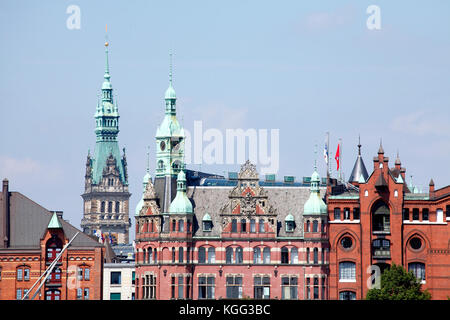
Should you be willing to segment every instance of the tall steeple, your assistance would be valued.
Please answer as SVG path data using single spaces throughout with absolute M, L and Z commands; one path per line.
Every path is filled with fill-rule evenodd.
M 156 133 L 157 150 L 156 161 L 157 159 L 156 172 L 156 177 L 166 177 L 168 176 L 176 178 L 183 162 L 184 154 L 184 141 L 185 137 L 184 130 L 176 116 L 176 94 L 173 87 L 172 60 L 172 54 L 170 54 L 169 82 L 169 86 L 165 93 L 165 113 L 164 118 Z
M 84 201 L 84 216 L 81 222 L 81 226 L 86 234 L 99 234 L 110 235 L 115 243 L 128 243 L 130 222 L 128 217 L 129 207 L 128 209 L 130 194 L 128 188 L 127 162 L 124 147 L 122 155 L 118 144 L 119 122 L 118 106 L 114 100 L 111 80 L 109 58 L 109 42 L 105 38 L 105 68 L 101 90 L 101 96 L 97 104 L 95 115 L 95 128 L 96 142 L 93 156 L 89 152 L 86 163 L 85 191 L 82 196 Z
M 360 181 L 367 181 L 368 176 L 369 176 L 361 155 L 361 147 L 360 138 L 359 136 L 358 149 L 358 155 L 356 160 L 351 174 L 349 179 L 349 183 L 360 183 Z M 381 145 L 380 143 L 380 147 L 381 149 Z

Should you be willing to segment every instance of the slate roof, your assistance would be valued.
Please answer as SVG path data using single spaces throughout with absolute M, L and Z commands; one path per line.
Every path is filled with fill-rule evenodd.
M 222 207 L 229 202 L 229 194 L 233 189 L 233 187 L 223 186 L 213 187 L 215 186 L 188 186 L 187 194 L 193 204 L 195 217 L 194 224 L 194 237 L 220 237 L 222 230 L 220 212 Z M 278 225 L 278 237 L 303 237 L 303 208 L 310 195 L 310 187 L 263 187 L 267 192 L 269 204 L 276 210 Z M 293 214 L 296 225 L 295 232 L 287 234 L 285 231 L 284 224 L 285 219 L 289 214 Z M 201 224 L 203 217 L 207 212 L 210 216 L 213 224 L 212 232 L 203 232 Z M 321 187 L 320 192 L 321 197 L 324 197 L 326 189 Z
M 40 248 L 40 240 L 43 236 L 52 217 L 52 213 L 40 205 L 18 192 L 10 192 L 10 243 L 9 248 L 14 248 L 18 249 L 25 248 Z M 80 232 L 71 244 L 71 248 L 92 247 L 101 247 L 103 245 L 82 232 Z M 65 236 L 71 239 L 77 231 L 80 231 L 69 223 L 58 217 L 59 222 L 62 226 Z

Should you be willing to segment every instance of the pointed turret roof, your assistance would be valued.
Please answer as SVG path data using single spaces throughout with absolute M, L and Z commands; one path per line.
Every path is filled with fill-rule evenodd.
M 62 228 L 62 226 L 59 220 L 56 212 L 54 212 L 51 218 L 47 227 L 49 229 L 57 229 Z
M 186 177 L 184 165 L 178 174 L 177 179 L 177 193 L 175 198 L 170 205 L 169 213 L 193 213 L 193 209 L 192 204 L 186 194 Z
M 327 208 L 325 203 L 320 196 L 320 191 L 319 187 L 320 181 L 320 177 L 317 171 L 316 162 L 314 166 L 314 171 L 311 177 L 310 197 L 306 202 L 304 206 L 304 210 L 303 215 L 320 214 L 327 214 Z
M 368 177 L 369 176 L 363 160 L 361 154 L 361 144 L 359 140 L 358 149 L 358 155 L 356 160 L 351 174 L 349 180 L 350 183 L 355 182 L 360 183 L 363 179 L 363 182 L 367 181 Z

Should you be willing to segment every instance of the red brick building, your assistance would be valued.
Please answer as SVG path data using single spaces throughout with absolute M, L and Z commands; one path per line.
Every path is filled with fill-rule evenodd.
M 278 299 L 327 299 L 328 247 L 326 224 L 327 213 L 325 204 L 321 198 L 325 192 L 324 188 L 319 189 L 320 179 L 315 171 L 310 187 L 297 184 L 282 184 L 278 186 L 261 186 L 255 166 L 248 162 L 242 166 L 235 180 L 206 178 L 198 185 L 185 186 L 184 170 L 180 171 L 177 181 L 177 193 L 166 213 L 160 209 L 160 200 L 150 177 L 146 183 L 142 206 L 136 213 L 136 299 L 218 299 L 235 298 Z
M 450 186 L 435 190 L 433 180 L 430 181 L 428 193 L 418 193 L 416 188 L 405 183 L 405 175 L 406 169 L 402 167 L 398 155 L 393 167 L 389 167 L 389 158 L 384 156 L 384 151 L 380 143 L 377 157 L 373 157 L 373 171 L 369 176 L 359 153 L 350 181 L 351 185 L 338 185 L 334 179 L 327 189 L 330 252 L 329 299 L 364 299 L 373 281 L 373 266 L 378 266 L 381 271 L 394 263 L 403 266 L 415 274 L 432 295 L 432 299 L 447 299 L 450 295 Z
M 65 246 L 75 235 L 79 230 L 62 219 L 62 212 L 51 212 L 18 192 L 10 192 L 8 182 L 5 178 L 0 198 L 0 300 L 9 300 L 22 299 L 27 292 L 45 271 Z M 80 232 L 63 253 L 49 277 L 36 296 L 35 300 L 64 300 L 87 299 L 102 299 L 102 275 L 104 251 L 104 246 L 85 234 Z M 29 294 L 28 299 L 32 297 L 39 286 L 38 283 Z

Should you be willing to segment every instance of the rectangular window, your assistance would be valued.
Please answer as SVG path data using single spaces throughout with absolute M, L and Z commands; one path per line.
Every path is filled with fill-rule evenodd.
M 110 293 L 110 300 L 121 300 L 121 293 Z
M 360 218 L 360 208 L 354 208 L 353 211 L 353 219 L 355 220 L 359 220 Z
M 121 283 L 121 273 L 120 271 L 118 272 L 111 272 L 111 277 L 110 284 L 115 285 L 120 285 Z
M 178 250 L 179 256 L 178 258 L 179 262 L 179 263 L 183 263 L 184 253 L 183 247 L 179 247 L 179 252 Z
M 231 232 L 237 232 L 237 221 L 236 219 L 232 219 L 232 225 Z
M 175 299 L 175 294 L 176 284 L 176 280 L 175 276 L 172 276 L 171 279 L 171 298 L 174 299 Z
M 77 299 L 81 300 L 82 298 L 82 288 L 77 288 Z
M 339 277 L 340 281 L 355 281 L 356 279 L 356 270 L 355 263 L 351 262 L 340 262 L 339 265 Z
M 319 280 L 316 276 L 313 281 L 314 281 L 313 286 L 313 299 L 315 300 L 319 299 Z
M 84 298 L 85 300 L 89 300 L 89 288 L 85 288 L 84 291 Z
M 282 299 L 287 299 L 285 300 L 294 299 L 298 299 L 298 286 L 297 288 L 298 282 L 298 278 L 294 276 L 284 276 L 286 277 L 282 277 L 281 281 L 282 291 Z
M 22 281 L 23 279 L 23 270 L 24 269 L 20 268 L 18 270 L 17 268 L 17 273 L 16 277 L 17 281 Z
M 240 276 L 227 276 L 226 279 L 226 298 L 233 299 L 238 299 L 242 298 L 242 277 Z
M 89 281 L 90 279 L 90 270 L 89 268 L 85 268 L 84 273 L 84 279 L 85 281 Z
M 403 220 L 405 221 L 409 221 L 409 208 L 403 208 L 402 212 L 403 216 Z
M 254 279 L 254 298 L 257 299 L 270 299 L 270 277 L 268 276 L 255 276 Z
M 78 280 L 82 280 L 83 278 L 83 269 L 79 267 L 77 269 L 77 276 Z
M 260 233 L 264 233 L 265 231 L 264 221 L 265 220 L 261 219 L 259 221 L 259 231 Z
M 22 289 L 17 289 L 16 292 L 16 298 L 17 300 L 21 300 L 22 298 Z
M 334 220 L 341 220 L 341 217 L 340 208 L 334 208 Z
M 120 202 L 116 202 L 115 205 L 115 212 L 118 213 L 120 212 Z
M 183 299 L 184 297 L 184 277 L 182 276 L 178 276 L 178 299 Z
M 30 279 L 30 269 L 26 268 L 24 270 L 24 279 L 25 281 L 29 281 Z
M 419 219 L 419 209 L 417 208 L 413 208 L 413 214 L 412 212 L 413 216 L 413 220 L 418 221 Z
M 310 290 L 310 278 L 306 278 L 306 299 L 309 300 L 311 299 Z
M 180 232 L 184 232 L 184 222 L 183 220 L 179 220 L 178 227 L 178 231 Z
M 425 208 L 423 208 L 422 211 L 422 220 L 424 221 L 428 221 L 429 219 L 429 209 Z
M 449 219 L 450 219 L 450 205 L 446 205 L 446 218 Z
M 135 281 L 136 283 L 135 278 L 135 271 L 133 271 L 132 274 L 132 285 L 135 285 Z
M 350 220 L 350 209 L 348 208 L 344 208 L 344 220 Z
M 255 219 L 250 219 L 250 232 L 254 233 L 255 231 L 256 233 L 256 223 Z
M 199 299 L 214 299 L 215 297 L 215 278 L 211 276 L 204 276 L 198 278 Z

